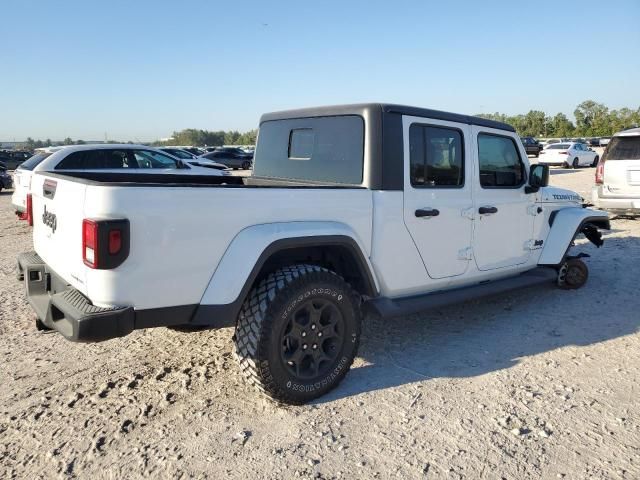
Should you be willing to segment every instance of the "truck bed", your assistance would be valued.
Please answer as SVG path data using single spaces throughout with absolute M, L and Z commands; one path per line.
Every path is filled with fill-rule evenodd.
M 153 186 L 172 187 L 223 187 L 227 188 L 248 187 L 288 187 L 292 188 L 299 187 L 357 189 L 362 187 L 326 182 L 317 182 L 251 176 L 230 176 L 182 175 L 174 174 L 170 175 L 153 173 L 119 173 L 92 171 L 76 172 L 40 172 L 48 177 L 70 179 L 87 184 L 109 186 L 142 186 L 149 187 Z

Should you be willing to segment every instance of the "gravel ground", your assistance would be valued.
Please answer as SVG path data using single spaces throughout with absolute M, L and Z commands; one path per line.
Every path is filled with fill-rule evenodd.
M 37 332 L 21 286 L 14 278 L 15 255 L 31 248 L 30 230 L 11 213 L 9 192 L 1 192 L 0 197 L 0 478 L 206 478 L 505 478 L 509 479 L 574 478 L 640 479 L 640 410 L 639 406 L 640 356 L 638 269 L 640 265 L 640 220 L 616 218 L 602 250 L 580 243 L 581 250 L 591 254 L 589 284 L 577 291 L 563 291 L 548 286 L 389 321 L 366 319 L 359 358 L 341 386 L 312 406 L 280 408 L 245 386 L 232 357 L 231 329 L 184 332 L 162 328 L 135 332 L 127 337 L 98 344 L 74 344 L 55 334 Z M 552 170 L 552 183 L 576 190 L 588 197 L 594 169 Z

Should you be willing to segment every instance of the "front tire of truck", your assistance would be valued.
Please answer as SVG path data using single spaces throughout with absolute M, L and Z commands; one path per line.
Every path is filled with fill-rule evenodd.
M 587 266 L 584 262 L 577 258 L 573 258 L 563 263 L 558 271 L 558 276 L 557 280 L 558 286 L 562 289 L 569 290 L 581 288 L 587 281 L 589 275 Z
M 300 405 L 322 396 L 337 386 L 349 370 L 358 349 L 362 316 L 359 295 L 336 273 L 315 265 L 294 265 L 279 269 L 270 274 L 255 287 L 245 301 L 239 316 L 235 335 L 236 357 L 245 376 L 258 390 L 281 403 Z

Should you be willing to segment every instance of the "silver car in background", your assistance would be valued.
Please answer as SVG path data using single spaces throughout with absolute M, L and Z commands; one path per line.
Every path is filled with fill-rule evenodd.
M 592 192 L 592 202 L 599 208 L 614 211 L 640 213 L 640 128 L 633 128 L 615 134 L 607 146 L 596 168 L 595 183 Z

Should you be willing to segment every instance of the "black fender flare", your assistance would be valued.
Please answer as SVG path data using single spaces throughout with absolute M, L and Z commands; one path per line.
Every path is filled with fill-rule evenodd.
M 278 252 L 295 248 L 308 247 L 325 247 L 336 246 L 345 248 L 349 251 L 356 263 L 358 271 L 362 278 L 365 286 L 364 291 L 358 292 L 371 297 L 378 297 L 378 292 L 373 274 L 360 247 L 354 239 L 346 235 L 325 235 L 319 236 L 288 237 L 276 240 L 270 244 L 263 250 L 247 278 L 238 296 L 232 303 L 219 305 L 199 305 L 190 323 L 196 325 L 210 325 L 218 327 L 234 326 L 243 303 L 267 261 Z

